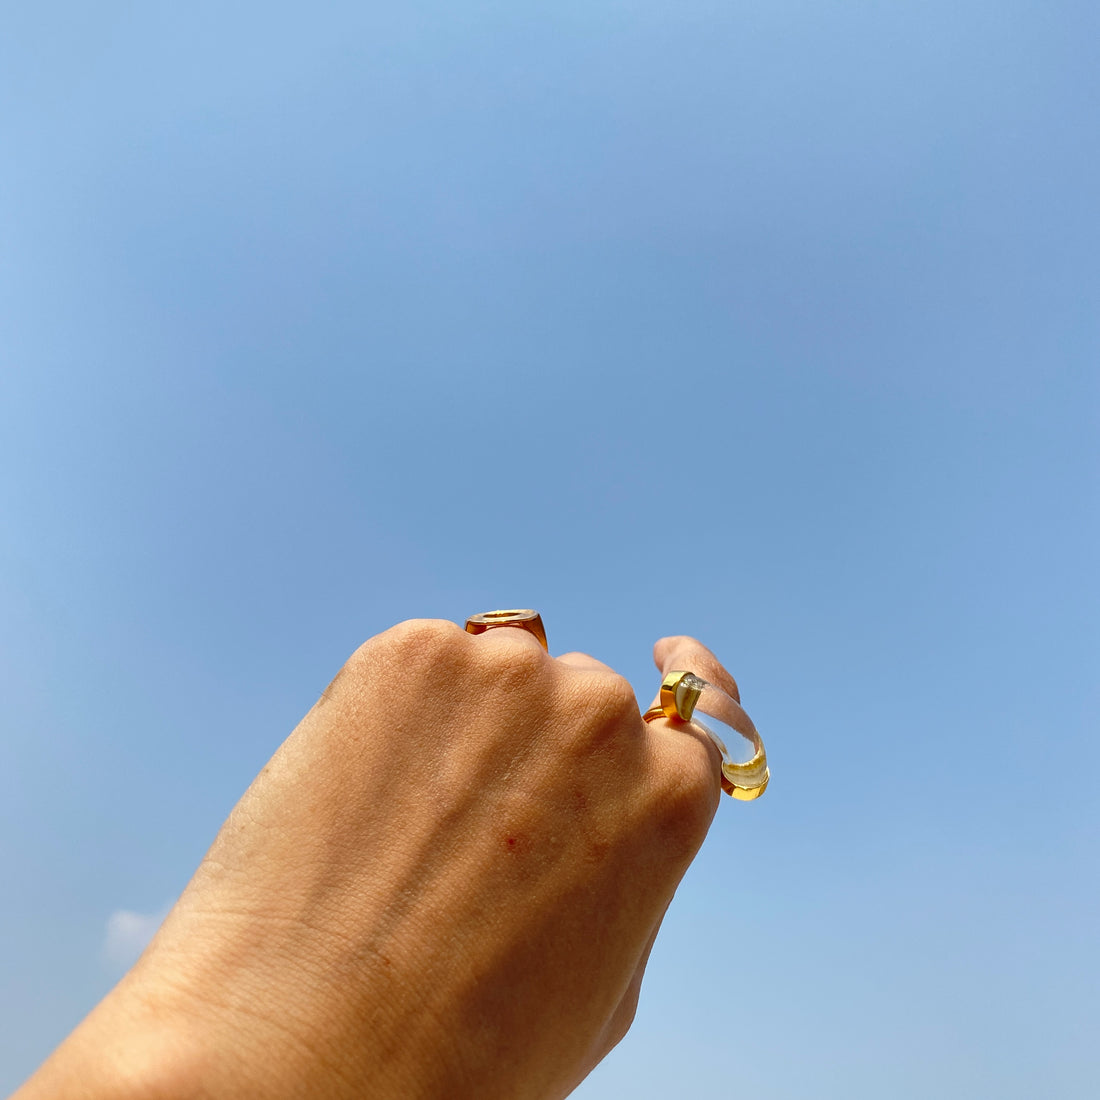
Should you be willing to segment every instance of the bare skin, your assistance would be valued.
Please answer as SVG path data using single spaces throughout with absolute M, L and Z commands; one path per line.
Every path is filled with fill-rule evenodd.
M 720 797 L 719 755 L 708 740 L 687 726 L 644 722 L 627 681 L 582 653 L 552 659 L 524 630 L 497 628 L 475 638 L 448 621 L 419 620 L 400 624 L 362 645 L 247 790 L 143 958 L 19 1092 L 16 1100 L 179 1100 L 195 1098 L 402 1098 L 559 1098 L 568 1095 L 625 1034 L 633 1018 L 644 967 L 665 910 L 708 830 Z M 691 638 L 665 638 L 654 647 L 658 669 L 689 668 L 737 696 L 737 685 L 709 651 Z

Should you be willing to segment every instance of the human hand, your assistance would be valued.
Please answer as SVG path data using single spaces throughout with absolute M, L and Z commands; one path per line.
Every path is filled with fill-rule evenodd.
M 143 1096 L 279 1097 L 565 1097 L 623 1036 L 633 1019 L 642 973 L 664 912 L 709 827 L 719 799 L 719 755 L 707 737 L 684 725 L 644 723 L 630 685 L 604 664 L 580 653 L 552 659 L 524 630 L 502 627 L 474 637 L 447 621 L 411 621 L 373 637 L 355 653 L 235 807 L 191 882 L 137 966 L 25 1088 L 31 1096 L 131 1096 L 87 1088 L 95 1078 L 132 1083 Z M 654 647 L 658 668 L 689 668 L 736 696 L 737 686 L 708 650 L 690 638 L 668 638 Z

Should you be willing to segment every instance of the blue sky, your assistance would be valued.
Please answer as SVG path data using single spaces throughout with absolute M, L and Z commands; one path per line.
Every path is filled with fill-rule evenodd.
M 585 1099 L 750 1094 L 761 1099 L 1091 1096 L 1100 1068 L 1095 1038 L 1100 996 L 1097 775 L 1100 341 L 1098 9 L 1082 3 L 504 3 L 84 5 L 6 6 L 0 53 L 0 866 L 0 1089 L 16 1085 L 115 981 L 132 946 L 179 892 L 233 802 L 358 642 L 398 620 L 521 605 L 542 609 L 553 650 L 584 649 L 619 668 L 647 700 L 656 683 L 648 649 L 662 633 L 696 633 L 725 658 L 768 745 L 774 781 L 758 804 L 724 804 L 658 940 L 634 1031 L 577 1094 Z

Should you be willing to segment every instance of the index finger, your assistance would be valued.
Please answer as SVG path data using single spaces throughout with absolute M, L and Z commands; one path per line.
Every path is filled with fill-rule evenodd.
M 670 636 L 659 639 L 654 646 L 654 659 L 663 679 L 670 671 L 689 671 L 720 688 L 740 703 L 739 687 L 734 678 L 711 651 L 696 639 L 689 636 Z M 654 699 L 653 706 L 660 705 L 659 691 Z

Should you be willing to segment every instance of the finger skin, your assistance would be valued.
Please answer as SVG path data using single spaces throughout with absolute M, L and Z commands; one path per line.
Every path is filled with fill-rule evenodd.
M 587 654 L 578 652 L 570 652 L 561 655 L 556 659 L 561 663 L 572 667 L 615 674 L 613 669 L 608 665 Z
M 521 629 L 495 629 L 473 637 L 451 622 L 418 620 L 398 625 L 362 645 L 241 798 L 173 911 L 139 963 L 19 1097 L 130 1097 L 117 1082 L 132 1082 L 135 1097 L 232 1096 L 246 1100 L 510 1097 L 553 1100 L 567 1095 L 629 1027 L 646 956 L 677 885 L 706 834 L 716 805 L 711 759 L 693 737 L 659 736 L 643 722 L 628 681 L 593 659 L 554 660 Z
M 696 639 L 688 636 L 668 636 L 660 639 L 655 643 L 653 653 L 654 661 L 663 679 L 670 671 L 690 671 L 716 685 L 740 702 L 739 688 L 732 674 L 728 672 L 711 651 Z M 659 702 L 659 691 L 651 705 L 656 706 Z

